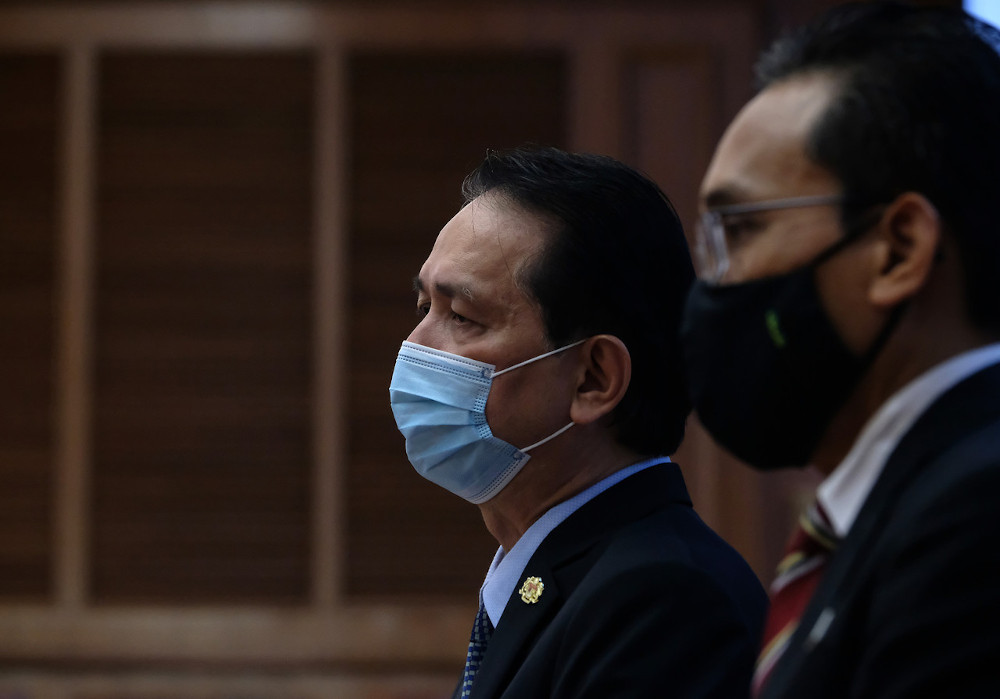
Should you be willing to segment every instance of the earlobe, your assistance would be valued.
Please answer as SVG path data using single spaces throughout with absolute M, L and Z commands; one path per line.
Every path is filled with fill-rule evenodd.
M 583 359 L 575 396 L 570 409 L 570 417 L 575 424 L 585 424 L 592 423 L 610 413 L 623 398 L 631 379 L 631 359 L 628 349 L 620 339 L 612 335 L 603 334 L 591 337 L 582 347 Z
M 941 241 L 941 219 L 934 205 L 922 195 L 908 191 L 896 198 L 887 208 L 879 224 L 882 236 L 881 257 L 878 263 L 878 273 L 869 290 L 869 299 L 876 306 L 890 308 L 915 295 L 925 285 L 933 267 Z

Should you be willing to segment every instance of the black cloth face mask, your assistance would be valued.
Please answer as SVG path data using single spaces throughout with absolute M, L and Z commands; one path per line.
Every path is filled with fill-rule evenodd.
M 848 398 L 895 327 L 901 307 L 897 307 L 869 350 L 861 357 L 846 348 L 823 307 L 815 283 L 815 268 L 858 238 L 850 235 L 833 244 L 807 265 L 787 274 L 729 285 L 716 285 L 697 280 L 687 298 L 681 331 L 689 388 L 699 419 L 721 446 L 759 470 L 806 466 L 831 420 Z

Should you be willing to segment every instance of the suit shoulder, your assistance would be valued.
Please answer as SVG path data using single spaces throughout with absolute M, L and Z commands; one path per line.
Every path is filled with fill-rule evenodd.
M 1000 508 L 996 507 L 994 495 L 1000 485 L 1000 429 L 995 425 L 962 439 L 931 462 L 921 474 L 901 493 L 893 514 L 893 528 L 929 525 L 928 518 L 951 514 L 952 520 L 980 521 L 984 517 L 992 521 L 1000 520 Z
M 633 566 L 675 569 L 685 568 L 702 572 L 714 577 L 715 573 L 724 571 L 730 576 L 740 577 L 746 575 L 756 578 L 743 557 L 727 542 L 702 521 L 695 511 L 689 507 L 660 510 L 617 531 L 610 538 L 602 554 L 602 562 L 614 569 Z
M 610 537 L 600 555 L 580 579 L 578 593 L 583 596 L 607 598 L 622 594 L 648 599 L 650 604 L 668 605 L 713 604 L 738 616 L 753 635 L 761 627 L 767 604 L 766 594 L 758 578 L 740 554 L 707 526 L 688 507 L 687 514 L 660 512 L 623 528 Z

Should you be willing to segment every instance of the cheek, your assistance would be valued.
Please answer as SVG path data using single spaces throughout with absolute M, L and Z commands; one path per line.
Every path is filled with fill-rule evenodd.
M 495 436 L 517 446 L 523 446 L 519 442 L 527 416 L 530 411 L 524 403 L 524 391 L 521 385 L 523 383 L 513 372 L 494 381 L 487 401 L 486 412 L 487 422 Z
M 846 346 L 856 355 L 863 355 L 873 343 L 884 322 L 884 314 L 869 301 L 868 291 L 870 279 L 866 272 L 864 256 L 857 254 L 851 255 L 848 248 L 816 269 L 816 286 L 828 316 Z
M 495 436 L 520 448 L 538 441 L 565 425 L 569 421 L 571 394 L 564 376 L 558 372 L 556 366 L 534 368 L 517 377 L 519 371 L 500 377 L 492 386 L 486 409 L 487 421 Z M 501 379 L 511 380 L 501 384 Z
M 809 260 L 808 249 L 802 249 L 801 241 L 797 241 L 794 237 L 775 233 L 763 235 L 730 249 L 730 267 L 724 281 L 731 283 L 749 281 L 786 273 L 802 265 L 804 260 Z

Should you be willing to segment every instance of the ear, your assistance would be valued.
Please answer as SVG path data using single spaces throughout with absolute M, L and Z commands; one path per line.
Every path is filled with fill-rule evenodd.
M 914 192 L 907 192 L 896 198 L 887 208 L 880 221 L 881 243 L 877 274 L 869 289 L 869 300 L 878 307 L 890 308 L 915 295 L 925 284 L 932 270 L 941 241 L 941 225 L 940 217 L 934 205 L 923 196 Z
M 581 365 L 574 399 L 570 409 L 571 420 L 577 424 L 586 424 L 594 422 L 611 412 L 621 400 L 629 385 L 631 377 L 631 360 L 629 352 L 624 343 L 613 335 L 601 334 L 589 338 L 582 346 L 583 361 Z

